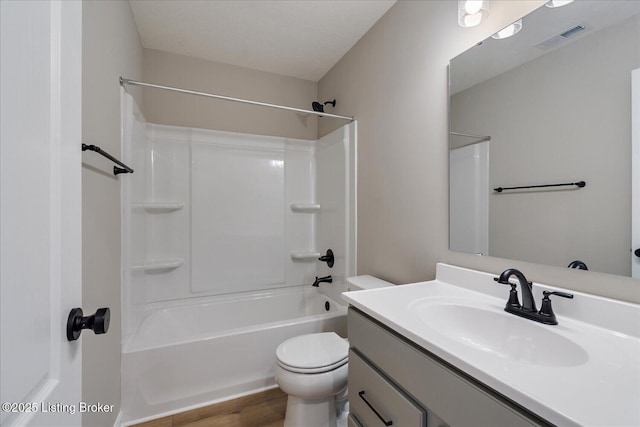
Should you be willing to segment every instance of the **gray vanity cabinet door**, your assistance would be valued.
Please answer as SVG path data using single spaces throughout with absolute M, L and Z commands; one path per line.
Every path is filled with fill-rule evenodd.
M 351 350 L 349 354 L 349 393 L 350 411 L 363 427 L 382 427 L 386 426 L 421 427 L 426 425 L 426 415 L 425 411 L 408 398 Z

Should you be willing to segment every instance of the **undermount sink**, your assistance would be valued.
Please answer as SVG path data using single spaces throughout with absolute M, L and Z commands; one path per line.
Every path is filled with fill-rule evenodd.
M 587 352 L 580 346 L 569 339 L 553 331 L 554 326 L 548 326 L 514 316 L 503 311 L 481 308 L 467 304 L 456 302 L 434 301 L 428 299 L 411 304 L 410 309 L 425 325 L 446 338 L 458 342 L 476 350 L 489 353 L 515 362 L 535 365 L 560 367 L 577 366 L 586 363 L 589 358 Z

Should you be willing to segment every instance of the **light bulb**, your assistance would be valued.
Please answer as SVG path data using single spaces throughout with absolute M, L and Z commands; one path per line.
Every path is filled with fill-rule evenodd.
M 464 27 L 471 27 L 476 26 L 480 24 L 482 18 L 482 14 L 480 13 L 476 13 L 471 15 L 466 15 L 463 17 Z
M 499 31 L 491 36 L 494 39 L 502 39 L 510 37 L 514 35 L 521 30 L 522 26 L 522 18 Z
M 458 0 L 458 22 L 461 27 L 470 27 L 477 26 L 488 14 L 488 0 Z
M 464 9 L 467 14 L 472 15 L 476 14 L 477 13 L 481 10 L 483 5 L 483 1 L 481 0 L 467 0 L 464 5 Z

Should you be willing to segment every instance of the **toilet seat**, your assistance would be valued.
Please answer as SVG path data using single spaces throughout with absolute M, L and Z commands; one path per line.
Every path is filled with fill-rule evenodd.
M 348 362 L 348 343 L 334 332 L 328 332 L 326 333 L 316 333 L 298 336 L 285 341 L 278 346 L 276 353 L 276 360 L 278 365 L 287 371 L 308 374 L 322 373 L 337 369 Z

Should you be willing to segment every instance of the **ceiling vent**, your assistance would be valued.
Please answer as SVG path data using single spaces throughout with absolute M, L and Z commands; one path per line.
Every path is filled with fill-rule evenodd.
M 591 25 L 585 22 L 581 22 L 542 42 L 534 46 L 542 50 L 546 50 L 555 47 L 564 42 L 579 35 L 583 34 L 587 31 L 593 28 Z

